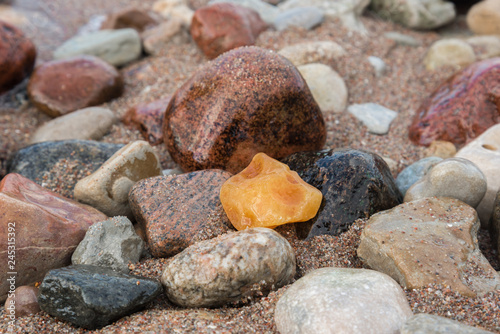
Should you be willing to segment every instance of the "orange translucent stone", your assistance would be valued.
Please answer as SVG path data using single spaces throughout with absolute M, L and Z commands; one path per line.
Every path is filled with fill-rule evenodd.
M 288 166 L 262 153 L 258 153 L 244 170 L 230 178 L 222 186 L 220 192 L 220 200 L 227 215 L 233 226 L 238 230 L 255 227 L 267 227 L 272 228 L 287 223 L 307 221 L 315 216 L 320 206 L 322 199 L 322 193 L 317 189 L 303 181 L 296 172 L 290 170 Z

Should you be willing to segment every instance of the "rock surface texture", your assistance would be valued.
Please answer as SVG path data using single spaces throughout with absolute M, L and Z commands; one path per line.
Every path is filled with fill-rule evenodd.
M 403 195 L 404 196 L 409 188 L 427 174 L 432 167 L 443 160 L 442 158 L 438 157 L 427 157 L 415 162 L 401 171 L 398 175 L 396 179 L 396 184 L 398 188 Z
M 15 308 L 15 317 L 21 317 L 26 316 L 40 312 L 40 308 L 38 302 L 37 293 L 38 295 L 38 288 L 31 286 L 20 286 L 15 289 L 14 294 L 10 295 L 5 302 L 5 308 L 8 309 Z

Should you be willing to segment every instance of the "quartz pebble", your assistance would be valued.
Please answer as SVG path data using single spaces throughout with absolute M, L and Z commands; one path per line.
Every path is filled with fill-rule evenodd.
M 10 314 L 13 310 L 16 318 L 26 316 L 40 312 L 40 308 L 38 302 L 37 296 L 38 292 L 38 288 L 31 286 L 20 286 L 15 289 L 14 294 L 9 294 L 4 306 L 7 314 Z
M 264 294 L 288 284 L 294 277 L 296 264 L 294 252 L 288 241 L 275 231 L 267 228 L 254 228 L 226 234 L 214 239 L 197 243 L 172 258 L 164 270 L 161 279 L 169 300 L 178 305 L 185 307 L 216 307 L 232 302 L 244 301 L 249 298 Z
M 318 211 L 322 200 L 322 195 L 320 191 L 302 180 L 299 176 L 286 165 L 269 157 L 263 153 L 258 153 L 244 170 L 227 180 L 222 186 L 220 192 L 220 199 L 226 213 L 233 226 L 238 230 L 255 227 L 268 227 L 273 228 L 283 224 L 306 221 L 314 217 Z
M 496 0 L 483 0 L 471 7 L 467 14 L 466 21 L 469 28 L 473 33 L 480 35 L 500 35 L 500 3 Z
M 274 27 L 279 31 L 283 31 L 290 27 L 300 27 L 309 30 L 321 24 L 324 19 L 324 15 L 322 11 L 316 7 L 298 7 L 288 10 L 284 11 L 276 17 L 273 23 Z
M 443 159 L 439 157 L 428 157 L 417 161 L 412 164 L 401 171 L 398 175 L 396 179 L 396 184 L 401 193 L 405 195 L 407 190 L 415 183 L 425 176 L 433 166 L 442 161 Z
M 277 52 L 289 60 L 296 66 L 312 63 L 328 63 L 346 55 L 346 50 L 338 44 L 332 41 L 316 41 L 312 42 L 306 42 L 294 44 L 285 47 Z
M 355 116 L 358 119 L 367 127 L 370 132 L 376 134 L 381 135 L 388 134 L 391 122 L 397 117 L 398 113 L 394 111 L 374 103 L 367 103 L 363 104 L 353 104 L 348 107 L 348 112 Z
M 477 60 L 473 49 L 467 42 L 457 39 L 444 39 L 436 41 L 430 48 L 425 57 L 424 63 L 428 71 L 433 71 L 445 66 L 454 66 L 458 68 L 472 64 Z
M 436 315 L 424 313 L 416 314 L 406 320 L 401 329 L 401 334 L 423 334 L 427 333 L 444 334 L 448 333 L 461 334 L 492 334 L 492 332 L 469 326 L 454 320 Z

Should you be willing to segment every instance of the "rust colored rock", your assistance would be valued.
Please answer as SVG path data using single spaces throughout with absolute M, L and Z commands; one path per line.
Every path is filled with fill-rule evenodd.
M 450 78 L 435 90 L 423 103 L 418 110 L 409 129 L 411 140 L 418 145 L 428 146 L 435 140 L 447 141 L 460 145 L 467 143 L 482 133 L 490 127 L 500 122 L 500 58 L 492 58 L 473 64 Z
M 238 230 L 256 227 L 266 227 L 271 228 L 288 223 L 303 222 L 313 218 L 317 213 L 322 201 L 321 191 L 303 181 L 297 173 L 291 170 L 287 165 L 269 157 L 263 153 L 258 153 L 252 160 L 249 166 L 242 171 L 225 182 L 221 188 L 220 195 L 221 202 L 228 217 L 234 227 Z
M 43 64 L 36 68 L 32 76 L 28 85 L 28 92 L 30 99 L 37 108 L 50 116 L 55 117 L 63 115 L 79 109 L 101 104 L 106 102 L 121 95 L 123 90 L 123 81 L 121 76 L 114 67 L 99 58 L 92 56 L 80 56 L 69 59 L 52 61 Z
M 196 242 L 213 238 L 232 229 L 229 221 L 223 209 L 219 199 L 220 187 L 232 174 L 219 170 L 205 170 L 179 175 L 154 177 L 142 180 L 136 183 L 129 194 L 129 203 L 133 213 L 145 235 L 151 254 L 156 257 L 166 257 L 175 255 Z
M 15 281 L 16 286 L 27 285 L 42 280 L 46 272 L 52 269 L 70 265 L 72 253 L 83 238 L 87 230 L 93 223 L 108 219 L 104 214 L 88 206 L 63 197 L 45 189 L 19 174 L 11 173 L 4 177 L 0 184 L 0 256 L 4 261 L 0 267 L 0 302 L 5 300 L 10 287 L 7 280 L 10 276 L 8 272 L 18 272 Z M 15 258 L 8 258 L 14 262 L 7 262 L 9 246 L 8 240 L 15 238 Z
M 164 140 L 172 157 L 184 170 L 213 169 L 224 169 L 236 174 L 247 166 L 255 154 L 261 152 L 278 159 L 295 152 L 322 149 L 326 139 L 325 125 L 322 114 L 307 85 L 297 69 L 285 58 L 271 51 L 256 47 L 243 47 L 227 52 L 206 65 L 176 91 L 166 111 L 164 125 Z
M 31 286 L 21 286 L 16 288 L 13 294 L 9 292 L 9 296 L 5 302 L 5 306 L 6 314 L 10 315 L 13 309 L 16 318 L 38 313 L 41 311 L 38 302 L 37 296 L 38 292 L 38 288 Z
M 163 134 L 162 129 L 163 121 L 166 109 L 170 101 L 171 97 L 169 97 L 151 102 L 146 104 L 140 104 L 128 110 L 127 114 L 123 117 L 123 123 L 136 127 L 147 141 L 152 145 L 160 145 L 163 141 Z
M 101 26 L 101 30 L 106 29 L 115 29 L 132 28 L 140 32 L 144 31 L 148 27 L 156 25 L 158 22 L 145 11 L 138 8 L 130 7 L 117 12 L 112 14 L 108 16 Z
M 246 7 L 230 3 L 216 3 L 216 4 L 205 6 L 195 11 L 190 28 L 191 35 L 198 46 L 209 59 L 212 59 L 227 51 L 241 46 L 254 45 L 259 34 L 267 29 L 267 23 L 262 20 L 257 12 Z
M 22 81 L 32 73 L 35 62 L 36 56 L 36 50 L 34 44 L 17 28 L 5 22 L 0 21 L 0 95 L 6 92 Z

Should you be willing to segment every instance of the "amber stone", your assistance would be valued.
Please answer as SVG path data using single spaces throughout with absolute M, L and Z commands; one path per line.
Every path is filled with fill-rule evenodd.
M 500 122 L 500 58 L 492 58 L 473 64 L 450 78 L 436 89 L 423 103 L 418 110 L 409 129 L 409 137 L 415 144 L 427 146 L 436 140 L 448 141 L 460 145 L 467 143 L 478 136 L 490 127 Z
M 307 221 L 315 216 L 321 204 L 322 198 L 321 191 L 303 181 L 296 172 L 290 170 L 288 166 L 262 153 L 258 153 L 252 160 L 248 167 L 225 182 L 221 188 L 220 195 L 221 202 L 226 213 L 233 226 L 238 230 L 256 227 L 267 227 L 271 228 L 288 223 Z

